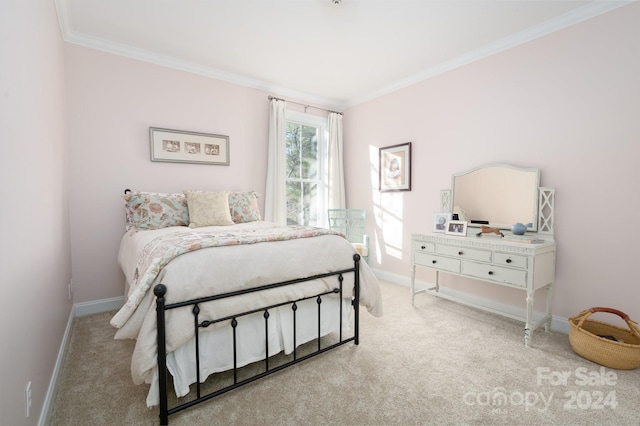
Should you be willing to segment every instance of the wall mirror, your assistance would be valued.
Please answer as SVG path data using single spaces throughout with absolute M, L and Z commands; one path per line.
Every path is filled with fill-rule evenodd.
M 527 231 L 537 232 L 538 222 L 538 190 L 540 182 L 540 170 L 536 168 L 521 168 L 509 165 L 499 164 L 478 167 L 471 170 L 453 175 L 451 188 L 452 206 L 454 210 L 458 207 L 463 210 L 470 227 L 482 227 L 482 221 L 487 221 L 489 226 L 501 229 L 510 229 L 514 223 L 524 223 L 527 227 Z

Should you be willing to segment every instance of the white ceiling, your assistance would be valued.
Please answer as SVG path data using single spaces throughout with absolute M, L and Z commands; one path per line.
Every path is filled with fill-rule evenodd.
M 351 106 L 596 16 L 623 5 L 630 1 L 532 0 L 341 0 L 340 4 L 333 4 L 333 0 L 55 0 L 63 36 L 66 41 L 267 91 L 279 96 L 290 97 L 339 109 Z

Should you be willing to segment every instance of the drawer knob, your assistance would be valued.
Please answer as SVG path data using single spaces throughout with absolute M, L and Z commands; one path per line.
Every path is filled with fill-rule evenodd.
M 432 260 L 432 264 L 436 264 L 438 262 L 436 260 Z
M 461 249 L 458 253 L 458 255 L 463 255 L 463 251 Z
M 421 248 L 423 250 L 427 247 L 424 245 L 422 245 Z
M 488 271 L 488 275 L 493 275 L 493 271 Z
M 506 263 L 511 263 L 512 261 L 512 259 L 511 258 L 507 258 L 506 261 Z

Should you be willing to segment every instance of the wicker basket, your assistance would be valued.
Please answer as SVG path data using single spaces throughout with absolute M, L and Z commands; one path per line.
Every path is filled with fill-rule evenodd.
M 614 369 L 631 370 L 640 366 L 640 330 L 636 322 L 630 319 L 625 313 L 611 308 L 595 307 L 581 312 L 576 316 L 569 319 L 570 327 L 569 338 L 571 347 L 578 355 L 597 363 Z M 586 319 L 595 312 L 604 312 L 618 315 L 627 323 L 629 330 L 602 322 Z M 617 340 L 606 338 L 600 336 L 608 336 Z

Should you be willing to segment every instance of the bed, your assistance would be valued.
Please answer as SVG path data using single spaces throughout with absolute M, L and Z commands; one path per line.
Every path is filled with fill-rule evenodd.
M 265 363 L 267 374 L 278 370 L 269 368 L 269 358 L 279 354 L 293 355 L 295 363 L 306 358 L 296 356 L 297 348 L 312 341 L 318 341 L 316 354 L 351 341 L 358 344 L 358 306 L 363 306 L 374 316 L 383 315 L 378 281 L 366 263 L 361 261 L 350 243 L 341 235 L 327 229 L 302 226 L 281 226 L 261 220 L 255 193 L 249 192 L 227 193 L 186 192 L 182 194 L 141 193 L 128 191 L 125 196 L 126 230 L 119 249 L 118 260 L 126 279 L 126 303 L 111 320 L 117 339 L 136 339 L 131 365 L 133 383 L 150 385 L 146 403 L 150 407 L 159 405 L 161 422 L 166 424 L 168 415 L 184 408 L 167 408 L 167 377 L 169 373 L 177 400 L 191 393 L 195 383 L 196 401 L 204 400 L 199 386 L 210 376 L 228 370 L 233 370 L 259 362 Z M 338 342 L 321 348 L 320 340 L 338 334 Z M 229 389 L 237 387 L 239 381 L 235 378 Z

